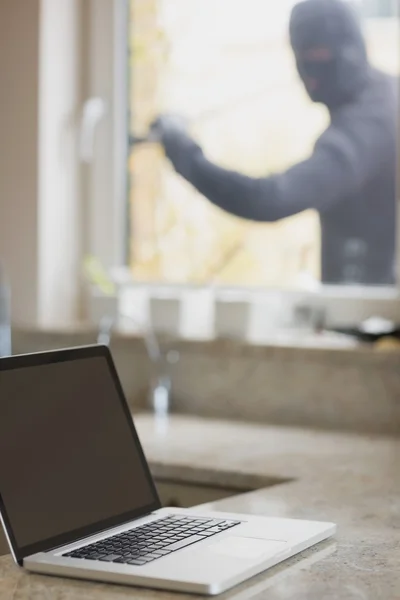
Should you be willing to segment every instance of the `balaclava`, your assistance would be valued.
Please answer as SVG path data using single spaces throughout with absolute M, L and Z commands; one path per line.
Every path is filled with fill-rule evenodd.
M 306 0 L 294 6 L 290 21 L 290 37 L 293 50 L 295 54 L 298 71 L 312 100 L 326 105 L 331 110 L 351 101 L 363 88 L 367 80 L 370 68 L 368 61 L 366 46 L 360 24 L 355 13 L 349 5 L 342 0 Z M 328 53 L 329 58 L 324 60 L 317 60 L 310 56 L 310 50 L 323 49 Z

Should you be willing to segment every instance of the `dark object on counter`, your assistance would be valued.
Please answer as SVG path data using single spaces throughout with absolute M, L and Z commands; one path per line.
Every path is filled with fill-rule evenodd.
M 355 338 L 360 342 L 373 344 L 383 339 L 388 338 L 400 340 L 400 326 L 390 321 L 379 318 L 371 318 L 357 326 L 351 327 L 344 327 L 332 328 L 332 331 L 350 336 Z

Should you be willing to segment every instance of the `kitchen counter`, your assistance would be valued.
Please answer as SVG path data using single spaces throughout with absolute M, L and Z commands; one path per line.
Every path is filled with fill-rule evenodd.
M 156 423 L 152 417 L 141 414 L 135 421 L 155 477 L 247 488 L 265 487 L 199 507 L 200 512 L 210 507 L 232 512 L 333 521 L 338 524 L 337 537 L 293 558 L 222 596 L 231 599 L 243 600 L 253 598 L 312 600 L 400 600 L 400 439 L 325 432 L 302 429 L 261 426 L 174 416 L 165 424 Z M 8 555 L 0 559 L 0 600 L 128 600 L 181 598 L 185 596 L 147 590 L 31 575 L 15 567 Z

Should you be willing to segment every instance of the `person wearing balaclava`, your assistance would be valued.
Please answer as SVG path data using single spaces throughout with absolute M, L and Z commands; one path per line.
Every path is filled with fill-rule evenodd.
M 370 285 L 393 284 L 396 231 L 396 191 L 397 81 L 375 69 L 368 62 L 366 46 L 358 20 L 350 7 L 341 0 L 306 0 L 294 6 L 290 21 L 290 37 L 299 74 L 311 99 L 327 106 L 330 114 L 330 125 L 317 141 L 311 157 L 282 173 L 263 178 L 254 178 L 219 167 L 208 160 L 199 146 L 188 134 L 180 121 L 167 115 L 159 117 L 151 128 L 158 136 L 175 170 L 216 206 L 236 216 L 259 222 L 272 222 L 314 208 L 320 215 L 322 246 L 322 282 L 328 284 L 355 283 Z

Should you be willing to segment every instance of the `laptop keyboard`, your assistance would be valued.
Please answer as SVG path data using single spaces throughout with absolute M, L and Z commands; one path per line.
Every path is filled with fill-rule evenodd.
M 141 566 L 163 557 L 188 546 L 201 541 L 239 525 L 240 521 L 174 516 L 169 516 L 162 519 L 102 540 L 80 548 L 74 551 L 63 554 L 62 556 L 87 560 L 94 560 Z

